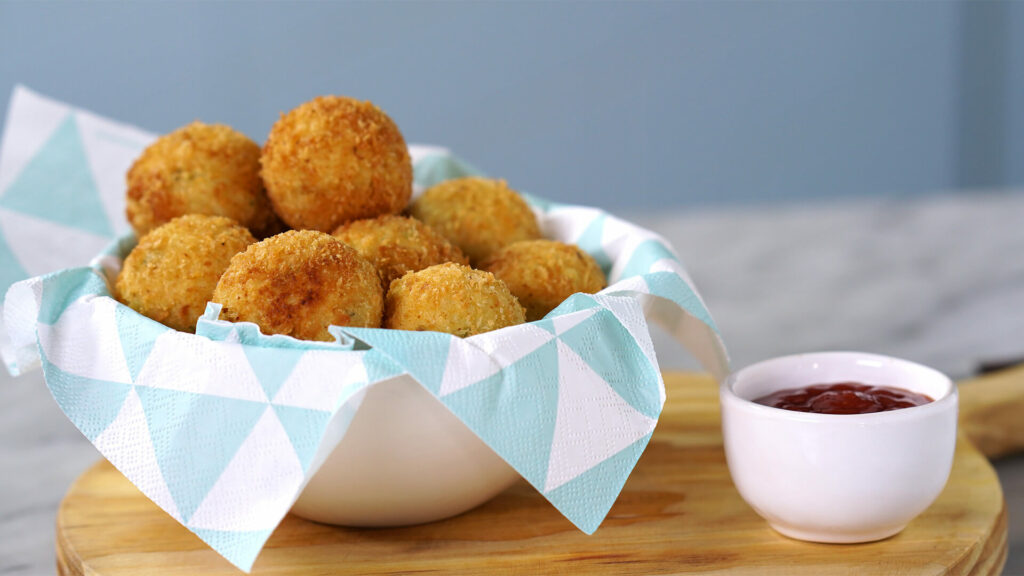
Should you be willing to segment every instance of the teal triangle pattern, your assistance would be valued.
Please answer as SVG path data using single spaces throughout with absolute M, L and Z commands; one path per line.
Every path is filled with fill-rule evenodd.
M 16 282 L 24 279 L 29 276 L 27 272 L 22 266 L 8 245 L 2 233 L 0 233 L 0 299 L 4 293 L 5 295 L 8 288 Z
M 213 302 L 207 302 L 204 313 L 198 318 L 195 331 L 196 335 L 216 341 L 229 341 L 256 348 L 283 349 L 306 351 L 311 350 L 352 350 L 354 342 L 346 335 L 342 334 L 342 341 L 329 342 L 300 340 L 283 334 L 262 334 L 258 325 L 251 322 L 232 322 L 218 319 L 223 305 Z M 333 335 L 341 328 L 329 325 L 328 330 Z
M 305 349 L 293 348 L 267 348 L 245 345 L 243 350 L 248 361 L 265 392 L 268 399 L 273 400 L 277 393 L 301 358 L 305 353 Z
M 601 304 L 591 295 L 583 293 L 576 293 L 565 300 L 547 315 L 544 319 L 551 319 L 563 315 L 593 308 L 602 308 Z
M 301 463 L 303 471 L 307 470 L 319 446 L 324 431 L 331 416 L 330 412 L 280 405 L 273 405 L 273 409 L 286 432 Z
M 11 184 L 0 198 L 0 205 L 11 210 L 104 237 L 113 237 L 114 232 L 104 210 L 99 191 L 94 181 L 74 115 L 70 113 Z
M 263 403 L 166 389 L 135 386 L 147 419 L 152 443 L 161 472 L 186 524 L 269 405 Z
M 559 205 L 555 203 L 534 195 L 521 191 L 519 193 L 531 208 L 538 210 L 544 213 L 547 213 Z
M 163 334 L 171 330 L 162 324 L 140 314 L 125 305 L 118 305 L 115 311 L 115 320 L 117 325 L 123 353 L 133 382 L 135 382 L 157 339 Z
M 414 182 L 418 185 L 427 188 L 447 180 L 470 176 L 478 176 L 483 175 L 482 171 L 449 154 L 439 154 L 422 158 L 413 166 L 414 176 Z
M 371 349 L 363 353 L 362 361 L 367 374 L 367 383 L 373 383 L 389 379 L 404 373 L 404 369 L 393 361 L 389 356 L 377 350 Z
M 104 278 L 92 268 L 84 267 L 63 270 L 43 276 L 41 303 L 37 320 L 44 324 L 51 325 L 57 322 L 60 316 L 69 305 L 80 298 L 87 295 L 110 296 L 109 288 Z
M 596 531 L 616 500 L 630 474 L 651 438 L 651 433 L 625 448 L 615 455 L 605 460 L 576 478 L 543 495 L 585 534 L 591 534 Z
M 556 340 L 552 340 L 508 367 L 504 371 L 473 385 L 445 396 L 440 400 L 490 447 L 536 488 L 541 491 L 545 484 L 558 407 L 558 356 Z
M 274 530 L 246 531 L 226 531 L 207 529 L 197 529 L 189 527 L 189 529 L 227 560 L 245 572 L 249 572 L 264 545 Z
M 601 268 L 606 277 L 609 275 L 613 264 L 612 260 L 606 252 L 603 246 L 603 233 L 606 216 L 601 214 L 591 222 L 583 232 L 576 240 L 577 246 L 592 256 Z
M 662 407 L 657 385 L 658 375 L 646 356 L 628 331 L 608 309 L 601 309 L 585 321 L 561 334 L 558 338 L 575 352 L 628 403 L 639 412 L 653 419 L 657 419 Z
M 435 332 L 415 332 L 395 330 L 356 328 L 346 328 L 345 332 L 357 339 L 371 346 L 373 350 L 385 354 L 435 395 L 439 393 L 447 361 L 452 335 Z M 369 370 L 369 363 L 364 360 Z M 376 381 L 370 377 L 370 382 Z
M 550 313 L 544 319 L 532 322 L 531 325 L 537 328 L 543 329 L 553 335 L 555 335 L 557 332 L 554 326 L 554 322 L 551 320 L 552 316 Z
M 693 290 L 683 279 L 671 272 L 665 271 L 645 275 L 644 279 L 648 286 L 649 294 L 670 300 L 674 302 L 696 318 L 711 328 L 714 332 L 718 333 L 718 328 L 707 309 Z
M 662 259 L 669 259 L 677 261 L 676 256 L 662 243 L 652 238 L 641 243 L 636 247 L 627 264 L 623 269 L 620 276 L 621 279 L 647 274 L 654 263 Z
M 92 442 L 116 419 L 131 388 L 131 385 L 83 377 L 66 372 L 48 361 L 40 348 L 41 358 L 47 385 L 53 397 L 69 420 Z

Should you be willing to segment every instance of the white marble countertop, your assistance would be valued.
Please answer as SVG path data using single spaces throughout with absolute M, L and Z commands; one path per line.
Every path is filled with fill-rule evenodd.
M 1024 358 L 1024 191 L 1012 193 L 967 193 L 908 201 L 860 200 L 788 207 L 728 208 L 669 211 L 657 215 L 621 214 L 666 236 L 678 250 L 717 321 L 736 368 L 775 355 L 815 350 L 857 349 L 904 357 L 937 367 L 958 379 L 972 375 L 980 362 Z M 61 414 L 37 372 L 15 380 L 0 371 L 0 575 L 29 575 L 54 573 L 54 512 L 72 480 L 99 457 L 94 449 Z M 997 462 L 1010 510 L 1010 554 L 1006 574 L 1024 574 L 1024 460 L 1024 455 Z M 680 347 L 661 334 L 654 335 L 663 369 L 697 368 Z

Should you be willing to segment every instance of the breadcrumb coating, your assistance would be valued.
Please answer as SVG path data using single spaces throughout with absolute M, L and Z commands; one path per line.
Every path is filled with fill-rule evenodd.
M 535 215 L 522 197 L 508 186 L 505 181 L 474 177 L 446 180 L 430 188 L 411 205 L 409 214 L 434 228 L 464 252 L 474 264 L 481 262 L 497 250 L 513 242 L 542 238 Z
M 408 203 L 412 189 L 412 164 L 403 136 L 394 122 L 380 109 L 371 103 L 340 96 L 324 96 L 305 103 L 285 114 L 274 124 L 261 155 L 262 177 L 275 210 L 285 222 L 295 229 L 313 229 L 329 233 L 344 222 L 400 212 Z
M 525 319 L 524 310 L 505 284 L 490 273 L 454 263 L 445 263 L 407 274 L 392 282 L 386 297 L 384 327 L 393 329 L 442 332 L 465 337 L 523 323 Z
M 194 214 L 179 217 L 143 236 L 125 260 L 115 284 L 115 291 L 120 301 L 140 313 L 179 331 L 194 332 L 196 322 L 211 299 L 218 280 L 234 256 L 256 241 L 249 230 L 229 218 Z
M 185 214 L 203 214 L 229 217 L 246 227 L 255 235 L 260 237 L 280 231 L 282 224 L 273 211 L 259 175 L 260 148 L 254 141 L 225 125 L 211 125 L 195 122 L 159 138 L 146 148 L 127 173 L 126 215 L 136 233 L 140 237 L 160 225 Z
M 574 293 L 595 293 L 606 287 L 606 279 L 600 267 L 592 257 L 577 246 L 550 240 L 532 240 L 513 243 L 498 251 L 480 266 L 504 282 L 525 308 L 527 321 L 533 321 L 541 319 Z
M 327 326 L 380 327 L 383 306 L 383 293 L 376 268 L 354 249 L 333 237 L 321 232 L 306 230 L 285 232 L 255 244 L 233 258 L 214 290 L 213 301 L 223 304 L 221 319 L 256 323 L 265 334 L 283 334 L 306 340 L 333 341 Z
M 373 219 L 358 220 L 340 226 L 333 235 L 354 248 L 365 258 L 374 263 L 381 275 L 382 285 L 385 289 L 396 279 L 409 272 L 421 270 L 430 266 L 447 262 L 468 264 L 468 260 L 461 251 L 429 226 L 412 218 L 393 215 L 386 215 Z

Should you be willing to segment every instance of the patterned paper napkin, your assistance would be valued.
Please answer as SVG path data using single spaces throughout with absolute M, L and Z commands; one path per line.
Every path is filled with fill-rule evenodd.
M 546 237 L 577 244 L 596 258 L 609 278 L 609 287 L 596 295 L 575 295 L 540 321 L 462 339 L 447 334 L 333 327 L 337 343 L 316 343 L 260 334 L 256 325 L 219 321 L 219 306 L 210 304 L 194 335 L 171 330 L 112 300 L 109 287 L 134 241 L 123 218 L 125 171 L 152 135 L 43 98 L 18 87 L 12 99 L 0 155 L 0 288 L 28 275 L 79 265 L 102 252 L 89 266 L 69 268 L 15 283 L 7 293 L 3 314 L 9 340 L 3 348 L 5 364 L 14 375 L 41 365 L 51 392 L 66 415 L 117 468 L 159 506 L 242 570 L 249 570 L 266 541 L 331 448 L 340 441 L 368 386 L 398 376 L 410 374 L 583 531 L 590 534 L 601 524 L 653 432 L 664 401 L 664 389 L 646 321 L 660 322 L 717 377 L 727 373 L 726 355 L 712 319 L 670 246 L 661 237 L 593 208 L 557 204 L 528 196 Z M 442 148 L 412 146 L 417 192 L 444 179 L 476 173 Z

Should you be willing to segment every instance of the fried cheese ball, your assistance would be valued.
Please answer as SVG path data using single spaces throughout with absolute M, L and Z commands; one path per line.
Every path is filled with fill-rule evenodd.
M 489 273 L 454 263 L 444 263 L 406 274 L 392 283 L 386 297 L 384 327 L 393 329 L 443 332 L 462 337 L 466 337 L 522 323 L 525 319 L 524 310 L 505 284 Z
M 145 235 L 127 257 L 115 284 L 115 291 L 119 300 L 136 311 L 173 329 L 186 332 L 194 332 L 196 322 L 205 310 L 206 304 L 211 299 L 217 282 L 233 257 L 256 241 L 249 230 L 229 218 L 194 214 L 176 218 Z
M 322 232 L 306 230 L 285 232 L 255 244 L 233 258 L 214 290 L 213 301 L 222 304 L 221 318 L 230 321 L 254 322 L 266 334 L 283 334 L 306 340 L 333 341 L 327 326 L 380 327 L 383 306 L 383 293 L 376 268 L 354 249 L 333 237 Z
M 235 220 L 260 237 L 280 231 L 281 223 L 273 211 L 259 175 L 260 147 L 244 135 L 225 125 L 211 125 L 195 122 L 159 138 L 146 148 L 127 173 L 127 199 L 126 215 L 137 235 L 141 236 L 176 217 L 191 213 L 225 216 Z
M 411 215 L 434 228 L 464 252 L 474 264 L 479 263 L 504 246 L 514 242 L 542 238 L 535 215 L 522 197 L 508 186 L 505 181 L 474 177 L 467 177 L 443 182 L 431 187 L 410 206 Z
M 606 286 L 606 279 L 600 267 L 592 257 L 577 246 L 550 240 L 532 240 L 513 243 L 501 249 L 482 264 L 481 268 L 490 272 L 505 283 L 525 308 L 527 321 L 539 320 L 573 294 L 581 292 L 591 294 L 599 291 Z
M 340 226 L 333 235 L 354 248 L 365 258 L 375 264 L 381 276 L 382 286 L 386 289 L 393 280 L 401 277 L 408 272 L 421 270 L 432 265 L 448 262 L 468 264 L 468 260 L 459 249 L 427 225 L 413 218 L 393 215 L 387 215 L 372 219 L 357 220 Z
M 305 103 L 285 114 L 275 123 L 264 146 L 261 158 L 262 177 L 275 210 L 286 223 L 295 229 L 313 229 L 329 233 L 345 222 L 399 212 L 405 208 L 411 195 L 413 174 L 411 161 L 404 138 L 395 123 L 380 109 L 371 103 L 340 96 L 324 96 Z

